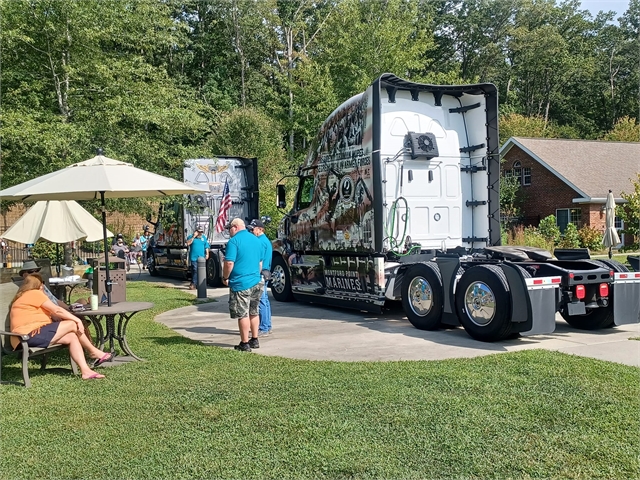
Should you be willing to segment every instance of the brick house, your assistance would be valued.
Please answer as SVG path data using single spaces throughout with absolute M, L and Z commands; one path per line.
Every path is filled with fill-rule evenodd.
M 550 215 L 555 215 L 559 227 L 563 232 L 568 223 L 574 223 L 577 227 L 588 226 L 604 231 L 605 222 L 604 207 L 608 191 L 612 190 L 617 204 L 626 203 L 620 193 L 632 193 L 640 171 L 640 142 L 612 142 L 581 140 L 512 137 L 501 147 L 502 170 L 505 175 L 519 177 L 523 202 L 521 208 L 525 224 L 537 226 L 540 220 Z M 630 244 L 633 239 L 621 237 L 623 244 Z M 623 228 L 620 220 L 616 218 L 616 227 Z

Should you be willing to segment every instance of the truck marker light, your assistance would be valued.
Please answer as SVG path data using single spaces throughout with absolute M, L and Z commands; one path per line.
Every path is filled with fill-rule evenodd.
M 533 284 L 535 285 L 539 285 L 543 284 L 543 280 L 541 279 L 534 279 Z
M 580 300 L 584 299 L 586 294 L 584 285 L 577 285 L 575 291 L 576 297 Z
M 626 274 L 621 274 L 620 273 L 619 278 L 623 279 L 628 278 L 628 275 Z
M 574 278 L 574 273 L 572 272 L 569 273 L 569 278 L 572 279 Z
M 551 280 L 553 284 L 557 284 L 561 283 L 561 277 L 553 277 L 552 280 Z
M 609 293 L 609 289 L 608 284 L 605 283 L 601 283 L 599 287 L 599 292 L 601 297 L 607 297 Z

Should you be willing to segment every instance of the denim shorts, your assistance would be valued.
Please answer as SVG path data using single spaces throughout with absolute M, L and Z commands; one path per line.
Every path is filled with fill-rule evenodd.
M 31 336 L 27 342 L 30 348 L 46 348 L 50 345 L 52 340 L 56 334 L 58 328 L 60 324 L 59 322 L 52 322 L 52 323 L 45 325 L 41 327 L 39 333 Z
M 230 316 L 237 319 L 244 318 L 248 316 L 257 316 L 259 309 L 259 303 L 264 287 L 264 281 L 261 280 L 258 284 L 248 289 L 240 291 L 230 291 L 229 298 L 229 304 Z

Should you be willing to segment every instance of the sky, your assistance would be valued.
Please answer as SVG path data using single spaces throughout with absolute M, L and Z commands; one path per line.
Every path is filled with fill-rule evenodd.
M 583 9 L 589 10 L 594 17 L 600 11 L 607 11 L 612 10 L 618 13 L 614 18 L 616 19 L 621 16 L 625 13 L 629 6 L 629 0 L 581 0 L 581 5 Z

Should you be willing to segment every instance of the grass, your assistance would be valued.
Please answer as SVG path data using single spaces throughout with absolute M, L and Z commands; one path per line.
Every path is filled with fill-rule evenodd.
M 128 285 L 128 299 L 154 301 L 154 310 L 136 315 L 130 325 L 130 345 L 146 360 L 105 370 L 106 380 L 84 382 L 64 371 L 38 372 L 33 365 L 33 388 L 0 387 L 0 476 L 4 478 L 400 478 L 639 478 L 640 370 L 633 367 L 539 350 L 446 361 L 355 363 L 299 361 L 243 353 L 197 344 L 152 321 L 155 314 L 195 303 L 192 295 L 149 283 L 137 282 Z M 3 365 L 3 377 L 19 378 L 19 366 L 16 362 Z M 61 354 L 53 362 L 67 367 L 67 359 Z

